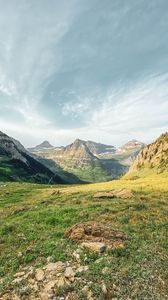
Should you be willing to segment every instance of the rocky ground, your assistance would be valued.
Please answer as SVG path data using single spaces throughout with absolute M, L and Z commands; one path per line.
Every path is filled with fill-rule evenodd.
M 83 249 L 87 249 L 89 252 L 96 253 L 99 257 L 97 261 L 98 264 L 101 260 L 103 255 L 107 255 L 107 251 L 110 249 L 124 248 L 124 241 L 126 238 L 126 234 L 117 230 L 112 229 L 108 224 L 92 221 L 90 222 L 80 223 L 73 226 L 68 230 L 66 231 L 65 236 L 74 241 L 78 242 L 77 249 L 72 254 L 72 261 L 68 261 L 64 262 L 60 261 L 54 262 L 52 257 L 47 257 L 47 262 L 43 267 L 39 268 L 27 267 L 22 269 L 14 275 L 14 278 L 10 285 L 8 290 L 0 297 L 0 300 L 24 300 L 28 299 L 33 300 L 35 299 L 40 300 L 75 300 L 79 299 L 74 288 L 74 284 L 80 282 L 81 294 L 84 299 L 92 300 L 96 299 L 91 291 L 90 286 L 94 283 L 85 279 L 84 274 L 89 270 L 89 266 L 87 264 L 83 265 L 81 262 L 81 255 L 83 255 Z M 109 291 L 102 280 L 100 286 L 102 293 L 103 299 L 116 299 L 113 295 L 113 291 Z M 106 266 L 102 271 L 105 275 L 109 270 Z

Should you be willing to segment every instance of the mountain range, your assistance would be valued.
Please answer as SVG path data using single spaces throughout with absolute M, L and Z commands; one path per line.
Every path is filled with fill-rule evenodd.
M 24 181 L 40 183 L 75 183 L 94 182 L 107 181 L 118 178 L 122 175 L 127 173 L 130 176 L 150 171 L 158 173 L 167 172 L 168 166 L 168 133 L 162 134 L 154 143 L 147 145 L 136 140 L 131 140 L 119 148 L 109 145 L 77 139 L 72 143 L 70 145 L 57 147 L 52 146 L 47 140 L 33 148 L 25 149 L 23 145 L 18 141 L 0 131 L 0 181 Z
M 48 159 L 52 164 L 52 171 L 54 171 L 54 167 L 53 162 L 56 166 L 56 171 L 59 165 L 64 171 L 67 171 L 76 176 L 81 180 L 88 182 L 94 182 L 105 181 L 120 177 L 123 174 L 127 171 L 134 157 L 136 157 L 137 153 L 143 148 L 144 144 L 135 140 L 130 141 L 119 149 L 111 145 L 107 145 L 91 141 L 87 141 L 76 139 L 73 143 L 67 146 L 63 147 L 58 147 L 54 148 L 51 146 L 47 148 L 45 142 L 33 148 L 29 148 L 29 151 L 39 159 L 43 159 L 43 163 L 48 167 L 51 168 L 48 163 Z M 47 145 L 51 145 L 48 141 Z

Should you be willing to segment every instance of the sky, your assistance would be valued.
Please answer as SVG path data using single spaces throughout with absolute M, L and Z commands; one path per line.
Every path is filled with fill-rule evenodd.
M 136 139 L 148 143 L 154 140 L 163 132 L 168 131 L 168 0 L 154 0 L 150 1 L 142 0 L 49 0 L 0 0 L 0 130 L 19 140 L 27 147 L 33 146 L 45 140 L 49 140 L 55 146 L 68 144 L 77 138 L 105 143 L 119 146 L 131 139 Z

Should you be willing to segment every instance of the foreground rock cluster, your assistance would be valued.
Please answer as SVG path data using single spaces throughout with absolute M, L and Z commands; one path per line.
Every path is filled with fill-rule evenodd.
M 42 268 L 35 269 L 31 267 L 22 269 L 22 271 L 16 273 L 10 287 L 9 288 L 10 292 L 7 292 L 0 297 L 0 300 L 16 300 L 25 299 L 36 300 L 34 299 L 41 300 L 72 300 L 78 299 L 74 292 L 71 292 L 71 287 L 74 282 L 81 279 L 75 275 L 88 270 L 88 266 L 82 266 L 78 263 L 72 265 L 68 262 L 63 262 L 59 261 L 57 262 L 49 262 Z M 59 292 L 61 289 L 65 289 L 65 296 L 59 296 Z
M 79 299 L 75 290 L 74 286 L 82 282 L 82 290 L 80 291 L 85 299 L 90 300 L 96 300 L 90 288 L 93 283 L 86 280 L 83 274 L 89 270 L 89 266 L 81 263 L 81 253 L 86 249 L 90 252 L 96 252 L 99 258 L 98 263 L 101 258 L 101 254 L 109 249 L 120 248 L 124 247 L 124 241 L 126 237 L 126 234 L 117 230 L 113 229 L 107 224 L 92 221 L 90 222 L 80 223 L 75 225 L 65 232 L 65 236 L 70 239 L 78 243 L 77 249 L 71 254 L 72 260 L 64 262 L 60 261 L 54 262 L 52 257 L 48 257 L 46 265 L 40 268 L 35 268 L 31 267 L 23 268 L 19 272 L 15 274 L 14 278 L 9 287 L 8 291 L 2 295 L 0 295 L 0 300 L 73 300 L 77 300 Z M 106 299 L 116 299 L 107 297 L 108 291 L 104 282 L 102 280 L 101 285 L 102 293 Z M 104 274 L 109 271 L 105 269 L 101 271 Z

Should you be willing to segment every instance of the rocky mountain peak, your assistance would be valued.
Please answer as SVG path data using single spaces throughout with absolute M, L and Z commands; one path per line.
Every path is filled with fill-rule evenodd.
M 39 145 L 37 145 L 45 148 L 53 148 L 53 146 L 46 140 L 44 141 Z
M 44 141 L 40 144 L 32 148 L 28 148 L 28 151 L 32 152 L 36 152 L 40 151 L 55 148 L 49 143 L 50 142 L 46 140 Z

